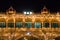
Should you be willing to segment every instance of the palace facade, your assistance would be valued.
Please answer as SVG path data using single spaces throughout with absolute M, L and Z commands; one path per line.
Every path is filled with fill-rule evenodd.
M 29 11 L 25 11 L 21 13 L 17 12 L 16 11 L 16 10 L 11 7 L 7 10 L 5 11 L 7 12 L 0 12 L 0 38 L 6 40 L 14 40 L 12 39 L 17 40 L 23 36 L 28 36 L 26 35 L 31 36 L 33 36 L 39 38 L 38 40 L 55 40 L 55 38 L 60 36 L 60 13 L 58 12 L 57 12 L 53 13 L 55 12 L 51 13 L 44 5 L 44 7 L 41 11 L 40 13 L 36 13 Z M 31 38 L 31 40 L 32 40 L 32 39 Z

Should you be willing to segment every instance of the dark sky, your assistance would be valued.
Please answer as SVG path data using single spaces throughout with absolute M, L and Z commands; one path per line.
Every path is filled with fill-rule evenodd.
M 60 11 L 60 1 L 58 0 L 0 0 L 0 11 L 5 11 L 11 6 L 15 9 L 17 9 L 15 10 L 19 12 L 22 11 L 31 11 L 40 12 L 44 5 L 52 12 Z

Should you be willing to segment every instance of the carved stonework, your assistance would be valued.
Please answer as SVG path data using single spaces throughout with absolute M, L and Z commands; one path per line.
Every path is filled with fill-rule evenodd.
M 16 12 L 11 6 L 5 13 L 7 14 L 3 14 L 3 11 L 1 15 L 0 13 L 0 40 L 17 40 L 23 38 L 25 39 L 28 38 L 33 38 L 31 39 L 37 38 L 37 40 L 54 40 L 58 37 L 59 39 L 60 33 L 60 14 L 58 13 L 56 13 L 52 14 L 54 13 L 49 14 L 51 13 L 46 9 L 46 7 L 43 8 L 40 14 L 34 14 L 34 12 L 30 12 L 33 14 L 26 15 L 22 13 Z M 28 13 L 30 13 L 29 11 Z M 27 25 L 27 26 L 26 27 L 26 25 Z M 27 38 L 25 38 L 25 37 L 26 37 Z

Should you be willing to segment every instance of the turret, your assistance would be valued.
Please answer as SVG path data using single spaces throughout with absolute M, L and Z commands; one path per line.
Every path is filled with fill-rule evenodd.
M 48 10 L 45 5 L 41 11 L 41 14 L 48 14 Z
M 16 12 L 15 8 L 14 10 L 12 6 L 6 11 L 7 15 L 11 15 L 16 13 Z

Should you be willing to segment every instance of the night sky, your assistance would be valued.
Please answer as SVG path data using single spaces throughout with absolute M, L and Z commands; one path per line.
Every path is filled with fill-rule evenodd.
M 58 0 L 0 0 L 0 11 L 5 12 L 11 5 L 17 12 L 28 11 L 40 12 L 44 5 L 45 6 L 52 12 L 55 12 L 60 11 L 60 1 Z

